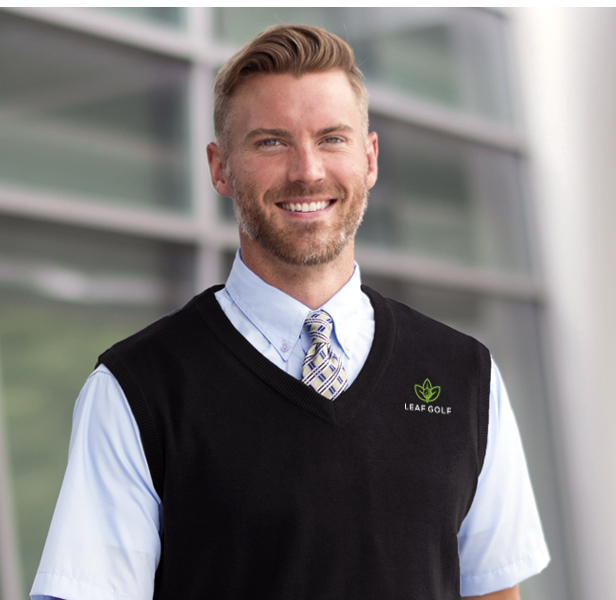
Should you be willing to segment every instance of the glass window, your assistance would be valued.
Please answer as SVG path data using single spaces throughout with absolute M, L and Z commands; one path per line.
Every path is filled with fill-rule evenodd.
M 81 198 L 177 211 L 190 211 L 189 158 L 187 116 L 187 98 L 188 66 L 184 63 L 64 31 L 0 13 L 0 183 Z
M 243 8 L 215 7 L 213 33 L 223 43 L 238 46 L 250 39 L 265 27 L 279 23 L 301 23 L 325 27 L 350 43 L 369 86 L 373 84 L 457 111 L 508 124 L 512 119 L 508 81 L 508 62 L 504 42 L 504 20 L 495 12 L 479 9 L 441 8 L 287 8 Z
M 180 305 L 192 295 L 192 253 L 188 248 L 48 225 L 35 225 L 11 219 L 0 219 L 0 362 L 2 371 L 4 415 L 6 426 L 25 589 L 29 589 L 38 563 L 65 468 L 73 407 L 79 391 L 95 364 L 99 354 L 112 344 Z
M 371 129 L 379 134 L 379 180 L 371 192 L 367 214 L 358 234 L 358 243 L 368 246 L 411 252 L 415 254 L 468 266 L 486 267 L 515 272 L 527 272 L 531 270 L 525 226 L 519 161 L 515 155 L 418 129 L 391 119 L 372 115 L 370 121 Z
M 175 29 L 186 29 L 186 8 L 176 7 L 98 7 L 93 10 L 105 11 L 119 16 L 124 18 L 147 22 Z

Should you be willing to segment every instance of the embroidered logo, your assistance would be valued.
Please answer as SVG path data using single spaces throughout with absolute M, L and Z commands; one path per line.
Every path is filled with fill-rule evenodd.
M 452 408 L 448 406 L 434 405 L 431 404 L 440 397 L 441 390 L 441 386 L 433 386 L 429 379 L 425 379 L 422 385 L 417 384 L 413 387 L 417 396 L 424 404 L 405 403 L 404 408 L 408 411 L 421 412 L 435 414 L 448 415 L 452 414 Z
M 440 386 L 432 386 L 432 385 L 429 379 L 426 379 L 422 386 L 418 385 L 418 384 L 414 386 L 415 392 L 419 399 L 427 403 L 434 402 L 439 397 L 441 389 Z

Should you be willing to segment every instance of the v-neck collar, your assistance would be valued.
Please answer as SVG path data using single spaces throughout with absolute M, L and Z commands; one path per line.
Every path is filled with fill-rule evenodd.
M 231 323 L 213 295 L 224 286 L 217 286 L 207 290 L 196 298 L 197 307 L 208 326 L 222 343 L 249 369 L 263 381 L 289 401 L 325 421 L 338 426 L 349 422 L 374 394 L 387 369 L 393 349 L 395 333 L 392 311 L 382 296 L 366 286 L 362 286 L 362 291 L 369 297 L 375 312 L 375 330 L 373 342 L 366 362 L 354 382 L 334 401 L 326 399 L 313 389 L 285 372 L 261 354 Z

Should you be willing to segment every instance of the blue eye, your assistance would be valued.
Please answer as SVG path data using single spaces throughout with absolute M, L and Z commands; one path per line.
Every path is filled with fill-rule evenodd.
M 273 139 L 265 139 L 260 142 L 260 144 L 264 146 L 271 147 L 279 144 L 279 140 Z

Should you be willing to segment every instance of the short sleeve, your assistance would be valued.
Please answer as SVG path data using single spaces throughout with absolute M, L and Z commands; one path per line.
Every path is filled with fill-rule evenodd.
M 461 596 L 482 595 L 511 587 L 544 569 L 550 559 L 532 489 L 518 428 L 502 378 L 496 365 L 493 361 L 490 392 L 490 417 L 486 455 L 473 504 L 462 525 L 458 537 L 461 573 Z
M 67 600 L 119 600 L 152 600 L 154 576 L 159 560 L 161 547 L 160 539 L 161 519 L 160 500 L 154 489 L 141 443 L 137 426 L 122 390 L 113 375 L 102 365 L 88 379 L 76 403 L 67 468 L 39 567 L 31 592 L 33 600 L 55 597 Z

